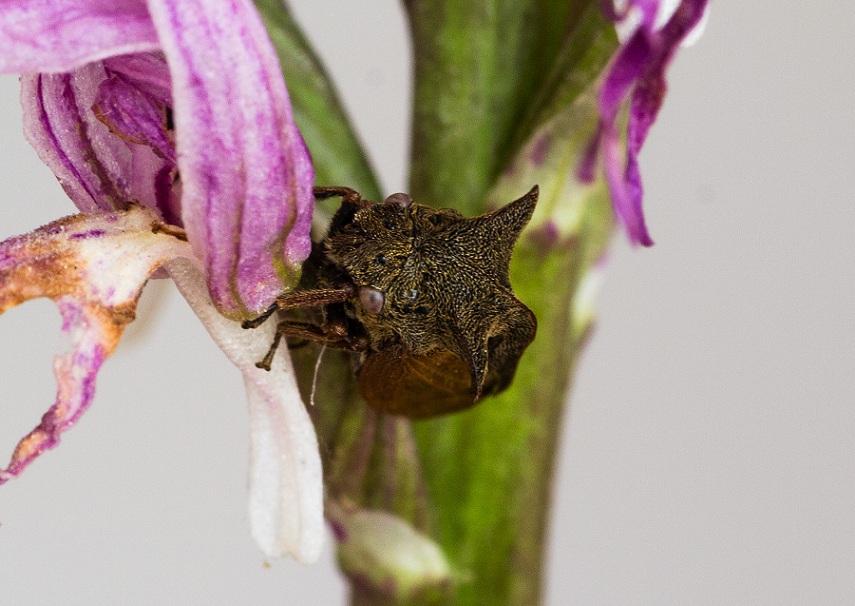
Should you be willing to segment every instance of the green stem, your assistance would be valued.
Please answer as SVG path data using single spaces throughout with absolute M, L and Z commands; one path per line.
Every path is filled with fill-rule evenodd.
M 416 200 L 455 206 L 470 215 L 481 211 L 486 201 L 505 204 L 539 182 L 544 199 L 530 229 L 515 251 L 510 278 L 518 298 L 533 310 L 538 320 L 538 336 L 523 356 L 512 387 L 466 412 L 414 424 L 430 511 L 429 532 L 442 547 L 458 578 L 455 595 L 448 603 L 458 606 L 534 606 L 540 603 L 544 551 L 557 442 L 572 372 L 590 327 L 591 313 L 578 311 L 578 301 L 585 280 L 608 245 L 612 222 L 610 206 L 602 185 L 585 189 L 573 180 L 580 153 L 597 122 L 590 88 L 616 46 L 612 30 L 602 19 L 596 2 L 492 2 L 488 0 L 453 0 L 442 3 L 414 0 L 408 3 L 416 47 L 416 84 L 411 192 Z M 528 48 L 532 28 L 539 29 L 533 8 L 563 4 L 567 27 L 543 45 L 553 49 L 550 56 L 540 47 Z M 546 161 L 532 152 L 538 141 L 549 142 Z
M 511 389 L 467 412 L 415 425 L 437 539 L 462 579 L 455 605 L 534 605 L 540 602 L 544 540 L 547 527 L 555 456 L 569 382 L 588 329 L 574 318 L 573 300 L 588 267 L 578 248 L 568 243 L 546 255 L 538 243 L 528 241 L 517 248 L 512 268 L 512 280 L 518 296 L 537 314 L 539 326 L 537 338 L 525 354 Z

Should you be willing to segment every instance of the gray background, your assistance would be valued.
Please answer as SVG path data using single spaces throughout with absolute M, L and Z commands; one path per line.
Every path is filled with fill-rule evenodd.
M 680 55 L 670 74 L 671 92 L 642 156 L 649 223 L 657 246 L 634 251 L 619 238 L 600 300 L 600 323 L 579 370 L 560 458 L 548 571 L 547 604 L 568 604 L 854 604 L 855 600 L 855 178 L 855 12 L 850 2 L 807 3 L 762 1 L 716 3 L 704 39 Z M 241 380 L 170 285 L 160 281 L 147 289 L 138 321 L 100 375 L 96 403 L 75 429 L 19 479 L 0 488 L 0 604 L 342 604 L 345 590 L 334 569 L 330 548 L 316 567 L 276 560 L 268 569 L 248 534 L 245 500 L 247 422 Z M 328 61 L 389 192 L 405 189 L 409 54 L 401 11 L 395 2 L 300 2 L 294 8 Z M 6 455 L 54 399 L 51 356 L 63 347 L 53 303 L 37 300 L 0 318 L 0 452 Z M 75 209 L 21 138 L 16 80 L 0 79 L 2 217 L 0 238 L 19 234 Z

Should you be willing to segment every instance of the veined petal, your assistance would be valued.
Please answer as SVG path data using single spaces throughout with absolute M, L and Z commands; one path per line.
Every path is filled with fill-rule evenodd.
M 73 202 L 83 212 L 124 209 L 130 202 L 138 202 L 155 210 L 163 203 L 156 190 L 157 176 L 165 169 L 170 170 L 174 165 L 167 159 L 158 157 L 149 146 L 129 142 L 118 137 L 98 118 L 91 108 L 100 98 L 101 86 L 109 76 L 102 63 L 92 63 L 71 72 L 63 74 L 34 74 L 22 76 L 21 98 L 24 111 L 24 133 L 42 160 L 50 167 Z M 167 212 L 162 212 L 165 218 L 170 219 Z
M 160 46 L 144 0 L 3 0 L 0 12 L 0 72 L 65 72 L 111 55 L 154 50 Z
M 54 369 L 58 386 L 56 400 L 35 429 L 18 443 L 7 470 L 0 469 L 0 484 L 16 476 L 39 455 L 59 443 L 61 433 L 71 427 L 88 407 L 92 400 L 97 372 L 105 359 L 114 349 L 127 323 L 133 320 L 137 301 L 143 286 L 154 271 L 168 260 L 192 253 L 187 243 L 167 234 L 154 232 L 152 226 L 158 219 L 150 210 L 135 206 L 124 212 L 72 216 L 47 225 L 29 234 L 0 242 L 0 313 L 35 297 L 49 297 L 56 302 L 63 316 L 63 331 L 71 337 L 72 347 L 68 353 L 55 359 Z
M 203 276 L 193 263 L 178 259 L 166 267 L 181 292 L 219 346 L 243 374 L 249 401 L 251 451 L 249 481 L 250 487 L 249 510 L 252 535 L 264 553 L 270 557 L 290 555 L 303 562 L 313 562 L 319 555 L 324 535 L 322 469 L 315 431 L 301 398 L 286 347 L 278 349 L 270 372 L 256 368 L 255 363 L 263 358 L 273 338 L 274 323 L 268 323 L 255 330 L 246 330 L 222 316 L 213 303 L 205 286 Z
M 105 59 L 103 63 L 108 72 L 122 75 L 133 81 L 136 87 L 143 89 L 146 93 L 165 105 L 171 105 L 171 80 L 167 64 L 162 53 L 141 53 L 116 56 Z
M 148 146 L 159 156 L 174 165 L 176 161 L 174 146 L 168 127 L 166 109 L 163 103 L 140 88 L 131 80 L 119 74 L 112 74 L 101 82 L 93 109 L 98 119 L 108 127 L 112 133 L 128 142 Z
M 209 289 L 220 311 L 232 317 L 248 317 L 266 308 L 281 291 L 297 282 L 300 263 L 309 255 L 313 171 L 308 152 L 293 121 L 290 105 L 276 54 L 251 0 L 149 0 L 148 5 L 171 70 L 178 155 L 181 174 L 183 223 L 198 256 L 204 260 Z

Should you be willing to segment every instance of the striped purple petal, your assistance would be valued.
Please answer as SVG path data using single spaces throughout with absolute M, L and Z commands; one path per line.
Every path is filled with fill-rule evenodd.
M 155 50 L 160 46 L 144 0 L 3 0 L 0 8 L 0 72 L 66 72 L 87 63 L 115 55 Z
M 642 22 L 622 45 L 609 65 L 599 93 L 600 122 L 595 138 L 598 143 L 590 146 L 579 168 L 579 178 L 584 181 L 592 181 L 594 160 L 598 152 L 602 154 L 605 175 L 615 210 L 632 243 L 648 246 L 653 244 L 646 226 L 642 207 L 643 189 L 638 163 L 638 155 L 662 104 L 667 87 L 665 72 L 681 42 L 700 22 L 706 10 L 708 0 L 682 0 L 674 13 L 661 29 L 654 29 L 659 3 L 649 0 L 638 0 L 627 7 L 639 9 Z M 630 111 L 628 120 L 626 154 L 622 152 L 617 122 L 618 114 L 625 100 L 631 94 Z
M 100 83 L 95 103 L 92 108 L 99 120 L 107 126 L 113 134 L 128 142 L 148 146 L 160 157 L 174 165 L 176 161 L 176 155 L 171 133 L 169 111 L 166 106 L 155 97 L 150 95 L 132 80 L 120 74 L 113 73 Z
M 233 317 L 247 316 L 266 308 L 285 287 L 295 284 L 300 264 L 309 254 L 313 171 L 309 154 L 295 125 L 277 58 L 264 26 L 250 0 L 150 0 L 149 7 L 171 70 L 178 155 L 182 186 L 182 217 L 191 242 L 205 265 L 210 294 L 222 312 Z
M 296 284 L 300 265 L 309 254 L 313 171 L 309 154 L 295 125 L 275 52 L 251 0 L 139 0 L 55 2 L 29 0 L 0 7 L 0 40 L 5 36 L 12 50 L 0 65 L 4 71 L 72 71 L 54 75 L 25 75 L 23 95 L 26 134 L 80 210 L 117 209 L 134 200 L 157 210 L 166 221 L 187 227 L 195 251 L 205 265 L 209 288 L 220 310 L 233 318 L 251 315 L 267 307 L 279 292 Z M 162 48 L 169 65 L 152 53 L 121 53 Z M 104 60 L 78 66 L 91 58 Z M 83 25 L 93 30 L 83 35 Z
M 156 121 L 152 126 L 164 131 L 165 107 L 156 109 L 150 100 L 129 105 L 133 95 L 121 97 L 113 92 L 116 88 L 103 88 L 114 77 L 101 62 L 88 64 L 69 73 L 59 74 L 32 74 L 22 76 L 22 103 L 24 110 L 24 133 L 43 161 L 50 167 L 73 202 L 83 213 L 126 208 L 130 202 L 137 202 L 157 211 L 169 222 L 176 214 L 177 199 L 170 190 L 158 187 L 165 174 L 174 178 L 175 163 L 168 156 L 169 152 L 154 151 L 158 146 L 165 148 L 168 144 L 162 137 L 156 142 L 132 142 L 132 137 L 140 137 L 142 111 L 138 108 L 145 105 Z M 128 130 L 135 114 L 138 128 L 124 136 L 117 136 L 117 122 Z

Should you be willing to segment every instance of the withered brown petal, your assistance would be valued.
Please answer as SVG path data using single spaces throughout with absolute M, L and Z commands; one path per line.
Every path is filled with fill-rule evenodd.
M 151 229 L 157 218 L 153 212 L 140 206 L 134 206 L 126 211 L 80 215 L 64 218 L 24 235 L 0 242 L 0 314 L 12 307 L 36 297 L 48 297 L 56 302 L 63 317 L 63 331 L 71 337 L 72 347 L 69 352 L 56 358 L 54 368 L 57 381 L 57 396 L 54 404 L 43 416 L 38 426 L 19 442 L 6 469 L 0 469 L 0 485 L 18 475 L 41 453 L 58 445 L 61 433 L 71 427 L 87 409 L 93 397 L 96 374 L 104 360 L 112 353 L 126 325 L 134 319 L 136 304 L 143 286 L 155 270 L 169 260 L 191 254 L 187 243 L 167 234 Z

